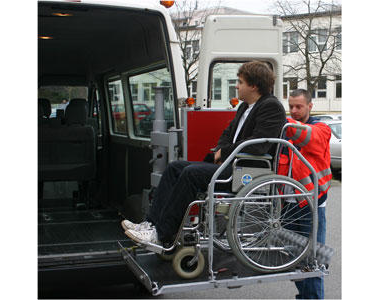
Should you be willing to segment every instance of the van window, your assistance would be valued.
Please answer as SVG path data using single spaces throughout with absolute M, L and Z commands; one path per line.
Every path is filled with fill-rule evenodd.
M 88 99 L 88 88 L 85 86 L 43 86 L 38 89 L 38 98 L 43 98 L 48 99 L 51 105 L 51 113 L 50 118 L 56 118 L 56 109 L 61 109 L 65 110 L 66 107 L 71 99 L 77 98 Z
M 94 95 L 92 108 L 91 117 L 95 119 L 98 130 L 98 134 L 101 136 L 102 135 L 101 131 L 102 129 L 101 124 L 102 126 L 101 119 L 102 115 L 101 108 L 101 104 L 98 89 L 96 88 L 94 92 Z
M 236 84 L 238 79 L 237 74 L 238 70 L 242 63 L 219 62 L 219 63 L 214 64 L 212 71 L 211 92 L 210 100 L 211 98 L 211 108 L 225 108 L 230 107 L 229 101 L 233 98 L 237 96 Z
M 153 127 L 153 121 L 155 118 L 155 87 L 167 87 L 163 90 L 164 108 L 164 116 L 168 129 L 174 125 L 174 112 L 172 89 L 172 83 L 171 76 L 167 68 L 162 68 L 157 70 L 147 72 L 129 77 L 128 83 L 130 96 L 132 102 L 134 129 L 134 133 L 136 136 L 149 137 Z
M 110 101 L 111 117 L 113 132 L 116 133 L 126 135 L 126 122 L 125 105 L 122 86 L 122 83 L 120 79 L 110 79 L 107 86 L 108 90 L 108 96 Z
M 237 75 L 239 67 L 245 62 L 217 62 L 212 65 L 211 76 L 211 86 L 209 90 L 211 91 L 210 98 L 210 107 L 215 108 L 226 108 L 230 107 L 229 101 L 233 98 L 238 97 L 238 94 L 236 88 L 238 77 Z M 266 62 L 270 67 L 273 71 L 273 67 L 270 62 Z M 239 105 L 241 102 L 239 98 Z

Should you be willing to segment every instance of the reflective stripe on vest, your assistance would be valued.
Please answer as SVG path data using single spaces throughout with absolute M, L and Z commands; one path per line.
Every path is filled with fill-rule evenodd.
M 331 175 L 332 173 L 330 168 L 327 168 L 327 169 L 317 172 L 317 175 L 319 180 L 326 176 Z M 331 183 L 331 182 L 329 179 L 327 182 L 322 185 L 319 185 L 318 187 L 320 192 L 324 192 L 325 191 L 330 187 Z M 303 185 L 306 186 L 313 183 L 310 176 L 308 176 L 298 181 Z M 309 191 L 313 189 L 313 184 L 312 186 L 309 190 L 309 188 L 307 188 Z
M 295 134 L 290 138 L 294 143 L 295 144 L 300 147 L 304 147 L 305 146 L 309 143 L 311 136 L 312 129 L 311 126 L 308 126 L 304 125 L 307 127 L 307 131 L 305 139 L 301 142 L 299 143 L 295 143 L 295 141 L 299 139 L 302 134 L 303 130 L 297 128 Z M 300 122 L 296 121 L 294 121 L 295 124 L 302 125 Z

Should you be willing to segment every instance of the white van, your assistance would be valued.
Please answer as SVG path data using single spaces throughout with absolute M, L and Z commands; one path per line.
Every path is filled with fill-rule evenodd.
M 200 113 L 205 111 L 215 114 L 206 117 L 203 126 L 217 119 L 217 113 L 222 110 L 233 115 L 235 110 L 217 108 L 212 97 L 214 80 L 234 76 L 239 65 L 248 60 L 257 59 L 269 62 L 277 76 L 274 92 L 280 100 L 282 83 L 281 44 L 282 22 L 271 16 L 212 16 L 207 19 L 203 33 L 198 84 L 197 109 L 178 107 L 188 97 L 179 44 L 167 9 L 156 1 L 156 5 L 127 0 L 119 1 L 38 1 L 38 8 L 38 176 L 39 186 L 38 209 L 38 259 L 40 292 L 52 286 L 121 284 L 134 280 L 131 272 L 126 268 L 118 244 L 134 246 L 124 234 L 119 222 L 124 218 L 141 221 L 148 210 L 151 187 L 156 186 L 161 172 L 168 160 L 189 159 L 192 140 L 187 130 L 192 124 L 186 115 L 190 112 Z M 154 100 L 160 86 L 163 99 L 164 126 L 170 131 L 152 134 L 154 116 L 157 112 Z M 219 138 L 218 131 L 207 133 L 215 141 Z M 164 149 L 165 154 L 158 153 L 155 149 Z M 55 114 L 51 117 L 51 107 L 55 108 Z M 143 112 L 135 107 L 142 104 Z M 58 108 L 64 103 L 64 111 Z

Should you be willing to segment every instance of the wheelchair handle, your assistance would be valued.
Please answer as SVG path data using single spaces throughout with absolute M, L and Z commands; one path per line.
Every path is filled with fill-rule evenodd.
M 286 133 L 286 129 L 289 127 L 297 128 L 298 129 L 305 130 L 309 129 L 309 126 L 308 125 L 304 125 L 292 123 L 286 123 L 283 127 L 281 131 L 280 138 L 282 139 L 285 133 Z
M 290 126 L 287 127 L 292 127 L 305 130 L 309 128 L 310 127 L 306 125 L 296 124 L 290 123 Z

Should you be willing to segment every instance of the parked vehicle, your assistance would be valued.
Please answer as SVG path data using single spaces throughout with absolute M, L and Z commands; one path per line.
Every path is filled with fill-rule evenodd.
M 332 170 L 336 171 L 340 171 L 342 166 L 342 122 L 340 121 L 322 121 L 325 123 L 331 128 L 332 134 L 330 142 L 331 162 L 331 166 Z
M 134 114 L 134 118 L 141 120 L 150 115 L 151 114 L 151 110 L 150 109 L 146 104 L 140 103 L 133 103 Z
M 312 116 L 319 120 L 323 121 L 330 120 L 340 120 L 342 119 L 342 115 L 336 114 L 331 114 L 329 115 L 316 115 Z
M 125 110 L 124 105 L 119 104 L 115 104 L 113 105 L 112 106 L 112 110 L 113 116 L 115 120 L 125 120 Z
M 152 113 L 148 115 L 140 121 L 139 126 L 141 135 L 145 136 L 149 136 L 153 128 L 153 122 L 155 118 L 155 112 L 152 112 Z M 171 110 L 164 110 L 164 119 L 166 120 L 166 124 L 167 128 L 168 129 L 174 126 L 173 111 Z

